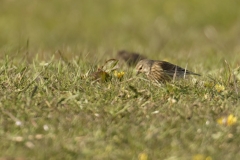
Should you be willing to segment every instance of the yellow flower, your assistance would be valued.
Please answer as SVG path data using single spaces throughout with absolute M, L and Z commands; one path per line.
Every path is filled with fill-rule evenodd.
M 227 119 L 227 125 L 229 126 L 234 125 L 237 121 L 237 117 L 235 117 L 231 114 L 230 114 Z
M 237 121 L 237 117 L 236 117 L 231 114 L 230 115 L 226 117 L 222 117 L 217 120 L 217 123 L 221 125 L 231 126 L 235 124 Z
M 193 160 L 204 160 L 204 155 L 198 154 L 193 156 Z
M 213 159 L 209 156 L 206 157 L 205 155 L 201 154 L 198 154 L 194 155 L 192 159 L 195 160 L 211 160 Z
M 148 160 L 148 155 L 145 153 L 140 153 L 138 156 L 138 160 Z
M 114 71 L 114 76 L 118 78 L 119 79 L 121 79 L 124 75 L 125 74 L 122 70 L 121 72 Z
M 223 85 L 217 84 L 216 83 L 215 88 L 217 91 L 217 92 L 221 92 L 225 90 L 225 87 Z

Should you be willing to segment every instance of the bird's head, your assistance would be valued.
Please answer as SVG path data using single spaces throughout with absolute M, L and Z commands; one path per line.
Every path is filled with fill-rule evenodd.
M 141 73 L 143 73 L 147 75 L 149 74 L 150 70 L 150 65 L 149 60 L 145 59 L 144 59 L 140 61 L 139 61 L 136 66 L 137 75 Z

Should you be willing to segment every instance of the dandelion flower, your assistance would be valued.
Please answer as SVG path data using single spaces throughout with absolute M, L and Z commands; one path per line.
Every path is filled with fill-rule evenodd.
M 223 85 L 217 84 L 216 83 L 215 88 L 217 92 L 221 92 L 225 90 L 225 87 Z
M 207 156 L 207 158 L 205 155 L 201 154 L 198 154 L 194 155 L 192 159 L 195 160 L 212 160 L 211 156 Z
M 205 156 L 201 154 L 197 154 L 195 155 L 194 155 L 192 159 L 195 160 L 205 160 Z
M 140 153 L 138 157 L 138 160 L 148 160 L 148 155 L 145 153 Z
M 237 117 L 236 117 L 231 114 L 226 117 L 222 117 L 217 120 L 217 123 L 221 125 L 231 126 L 235 124 L 237 121 Z
M 115 71 L 114 74 L 114 76 L 118 78 L 119 79 L 121 79 L 124 75 L 125 73 L 123 71 L 119 72 Z
M 227 125 L 229 126 L 234 125 L 237 121 L 237 117 L 235 117 L 231 114 L 230 114 L 227 119 Z

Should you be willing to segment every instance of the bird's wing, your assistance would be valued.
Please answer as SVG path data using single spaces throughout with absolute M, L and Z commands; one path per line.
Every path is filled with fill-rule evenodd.
M 164 72 L 171 76 L 173 76 L 175 74 L 178 76 L 185 75 L 183 74 L 187 74 L 200 75 L 195 73 L 194 73 L 181 67 L 170 63 L 165 61 L 158 61 L 159 64 L 162 68 Z

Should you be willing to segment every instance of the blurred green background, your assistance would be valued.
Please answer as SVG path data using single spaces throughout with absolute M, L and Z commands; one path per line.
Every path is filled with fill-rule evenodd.
M 240 51 L 240 1 L 234 0 L 227 1 L 211 0 L 213 1 L 204 0 L 200 1 L 196 0 L 165 0 L 161 1 L 153 0 L 130 0 L 126 1 L 118 0 L 113 1 L 107 0 L 83 0 L 79 1 L 75 0 L 65 0 L 37 1 L 23 0 L 19 1 L 13 0 L 2 0 L 0 7 L 0 49 L 1 53 L 9 53 L 9 51 L 15 51 L 26 47 L 27 41 L 29 41 L 29 49 L 35 51 L 40 49 L 45 50 L 52 50 L 61 49 L 69 47 L 78 51 L 87 50 L 97 51 L 102 50 L 106 51 L 111 50 L 126 49 L 140 52 L 152 55 L 153 58 L 160 58 L 167 55 L 179 56 L 199 55 L 203 55 L 210 52 L 213 53 L 217 52 L 227 54 Z
M 225 75 L 229 70 L 224 61 L 228 62 L 233 69 L 240 65 L 240 0 L 148 0 L 78 0 L 20 0 L 0 0 L 0 58 L 2 63 L 1 78 L 2 92 L 1 109 L 8 111 L 1 118 L 2 130 L 0 130 L 3 145 L 0 146 L 4 156 L 13 154 L 26 156 L 39 157 L 45 159 L 51 156 L 57 159 L 65 158 L 66 153 L 71 158 L 105 159 L 110 156 L 114 159 L 126 159 L 130 157 L 137 159 L 138 152 L 146 149 L 151 157 L 168 157 L 172 160 L 182 156 L 184 160 L 190 155 L 205 152 L 213 157 L 238 157 L 239 149 L 238 136 L 239 128 L 221 128 L 215 122 L 220 113 L 224 112 L 238 115 L 239 97 L 234 91 L 235 87 Z M 132 77 L 131 72 L 124 70 L 127 81 L 102 84 L 90 83 L 84 79 L 94 65 L 102 65 L 104 61 L 115 56 L 116 52 L 123 49 L 141 53 L 151 58 L 167 60 L 185 67 L 187 63 L 191 71 L 202 74 L 202 83 L 189 85 L 187 81 L 182 84 L 175 88 L 170 85 L 165 89 L 156 89 L 140 80 L 128 81 Z M 215 93 L 213 87 L 215 82 L 225 82 L 226 92 L 222 94 Z M 48 63 L 59 49 L 68 61 L 57 61 L 57 63 Z M 36 145 L 31 147 L 31 143 L 12 143 L 11 136 L 31 137 L 26 139 Z M 33 140 L 31 136 L 41 133 L 44 124 L 51 124 L 49 133 L 44 131 L 42 140 Z M 19 129 L 10 117 L 11 113 L 24 121 L 24 126 Z M 130 89 L 130 85 L 134 85 L 140 92 L 138 99 Z M 206 75 L 212 73 L 217 75 L 212 88 L 210 79 Z M 187 120 L 184 115 L 193 110 L 194 117 L 191 121 Z M 21 63 L 33 58 L 37 56 L 41 57 L 32 63 Z M 176 104 L 169 105 L 171 98 L 179 100 Z M 159 117 L 152 116 L 156 108 L 159 113 Z M 75 142 L 72 137 L 78 138 L 81 143 Z M 209 87 L 202 85 L 199 89 L 198 86 L 209 82 Z M 114 116 L 121 112 L 123 117 Z M 31 150 L 26 150 L 25 146 L 30 146 Z M 144 99 L 146 90 L 146 98 L 150 95 L 150 99 Z M 148 137 L 148 132 L 150 138 L 145 141 L 144 137 Z M 108 123 L 116 118 L 115 123 Z M 70 61 L 77 56 L 81 58 Z M 58 107 L 59 103 L 63 103 L 62 107 Z M 34 87 L 39 86 L 38 92 Z M 36 92 L 35 98 L 31 95 Z M 89 61 L 97 64 L 87 63 Z M 209 126 L 206 122 L 211 122 Z M 46 155 L 42 154 L 43 150 Z

